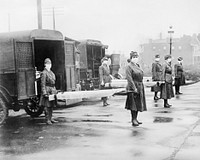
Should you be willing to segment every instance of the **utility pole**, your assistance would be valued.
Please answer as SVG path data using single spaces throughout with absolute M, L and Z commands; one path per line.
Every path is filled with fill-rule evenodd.
M 42 11 L 41 0 L 37 0 L 37 8 L 38 22 L 38 29 L 42 29 Z
M 8 13 L 8 30 L 10 33 L 10 13 Z
M 64 13 L 63 8 L 64 7 L 60 7 L 50 6 L 51 7 L 47 7 L 43 8 L 43 16 L 52 16 L 52 26 L 54 31 L 56 28 L 56 16 L 59 15 L 63 15 L 63 11 Z
M 55 26 L 55 11 L 53 6 L 53 29 L 54 31 L 56 27 Z

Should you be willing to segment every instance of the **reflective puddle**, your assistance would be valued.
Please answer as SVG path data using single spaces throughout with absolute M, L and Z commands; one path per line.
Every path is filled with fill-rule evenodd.
M 100 115 L 90 115 L 88 114 L 83 116 L 93 117 L 91 116 L 98 117 L 107 117 L 114 116 L 112 114 L 108 114 Z
M 157 111 L 159 112 L 155 112 L 158 113 L 171 113 L 171 111 Z
M 154 119 L 153 123 L 169 123 L 173 121 L 173 118 L 167 117 L 154 117 Z

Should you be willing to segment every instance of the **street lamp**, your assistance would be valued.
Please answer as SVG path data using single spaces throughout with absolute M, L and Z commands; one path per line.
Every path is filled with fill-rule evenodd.
M 174 27 L 170 26 L 169 29 L 168 33 L 170 34 L 170 56 L 172 53 L 172 35 L 174 32 L 172 28 Z

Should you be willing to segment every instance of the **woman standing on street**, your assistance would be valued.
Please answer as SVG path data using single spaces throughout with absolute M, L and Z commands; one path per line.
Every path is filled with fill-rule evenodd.
M 161 80 L 163 83 L 161 85 L 161 98 L 164 99 L 164 106 L 165 108 L 169 108 L 173 105 L 168 104 L 168 99 L 172 99 L 170 98 L 174 97 L 174 94 L 172 82 L 173 82 L 172 73 L 171 61 L 172 59 L 171 55 L 167 55 L 163 58 L 165 58 L 165 61 L 163 65 L 162 66 L 162 75 Z
M 50 59 L 48 58 L 46 58 L 44 62 L 45 67 L 41 74 L 41 91 L 40 106 L 44 106 L 45 115 L 46 119 L 46 123 L 49 125 L 58 121 L 53 120 L 52 117 L 53 107 L 55 107 L 56 101 L 49 101 L 49 95 L 58 93 L 57 92 L 55 86 L 55 82 L 56 80 L 55 75 L 51 70 L 52 64 Z
M 142 112 L 147 110 L 146 105 L 145 95 L 143 81 L 143 72 L 138 63 L 138 60 L 139 56 L 137 52 L 133 52 L 133 50 L 130 54 L 130 59 L 131 61 L 128 65 L 126 69 L 126 78 L 128 83 L 127 86 L 127 97 L 126 101 L 125 108 L 131 111 L 132 123 L 133 126 L 137 126 L 143 123 L 137 120 L 138 112 Z
M 185 78 L 183 72 L 183 64 L 182 66 L 183 58 L 181 57 L 178 58 L 178 63 L 174 65 L 175 79 L 175 85 L 174 83 L 175 87 L 175 94 L 177 95 L 182 94 L 180 91 L 180 86 L 184 84 L 185 84 Z
M 160 63 L 160 57 L 159 55 L 155 55 L 155 61 L 152 65 L 152 80 L 155 82 L 157 82 L 151 89 L 152 92 L 154 92 L 154 99 L 156 102 L 159 98 L 157 95 L 158 92 L 160 92 L 160 86 L 159 81 L 161 81 L 162 69 L 162 65 Z
M 111 89 L 111 81 L 110 70 L 108 64 L 108 59 L 109 58 L 105 57 L 104 58 L 103 57 L 101 61 L 102 65 L 99 68 L 99 75 L 100 89 Z M 107 99 L 107 97 L 102 97 L 103 102 L 103 106 L 105 106 L 110 105 L 107 102 L 108 97 Z M 107 84 L 108 86 L 108 87 L 106 86 Z

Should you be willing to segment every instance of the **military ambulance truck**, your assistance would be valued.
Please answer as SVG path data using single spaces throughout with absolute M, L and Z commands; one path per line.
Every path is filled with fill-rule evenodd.
M 8 114 L 9 109 L 13 109 L 14 111 L 18 111 L 23 107 L 28 114 L 33 117 L 39 116 L 43 111 L 43 107 L 39 106 L 40 90 L 40 73 L 44 68 L 44 62 L 45 58 L 50 58 L 52 62 L 52 70 L 56 76 L 56 88 L 63 91 L 67 88 L 66 84 L 65 59 L 65 44 L 63 36 L 59 31 L 51 30 L 35 29 L 37 30 L 4 33 L 0 33 L 0 125 L 4 122 Z

